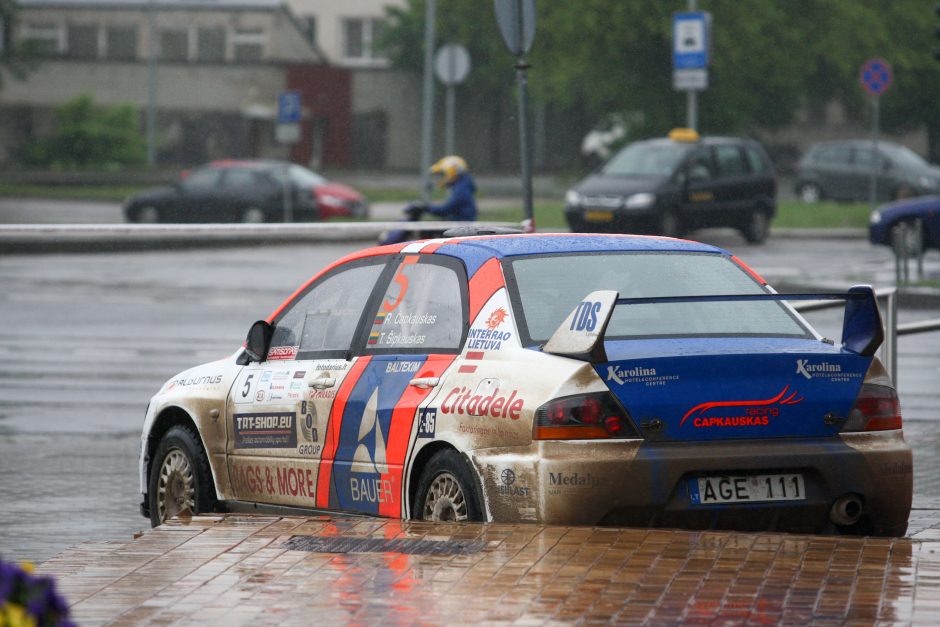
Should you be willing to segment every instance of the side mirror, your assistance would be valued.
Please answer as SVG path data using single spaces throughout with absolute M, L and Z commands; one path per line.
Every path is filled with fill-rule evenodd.
M 270 346 L 273 333 L 273 326 L 264 320 L 257 320 L 251 327 L 248 333 L 246 341 L 245 351 L 251 361 L 256 362 L 261 362 L 266 359 Z

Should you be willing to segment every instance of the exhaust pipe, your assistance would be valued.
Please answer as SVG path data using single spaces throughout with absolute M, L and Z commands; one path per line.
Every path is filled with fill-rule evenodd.
M 857 523 L 863 514 L 864 508 L 863 502 L 858 495 L 849 493 L 841 496 L 834 502 L 830 511 L 830 519 L 834 524 L 842 526 L 848 526 Z

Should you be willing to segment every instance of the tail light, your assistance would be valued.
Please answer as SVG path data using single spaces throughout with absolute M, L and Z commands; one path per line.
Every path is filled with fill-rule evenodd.
M 543 405 L 536 410 L 533 438 L 537 440 L 635 438 L 639 436 L 628 414 L 610 393 L 601 393 L 571 396 L 553 400 Z
M 894 387 L 865 382 L 842 431 L 871 431 L 894 430 L 902 428 L 902 419 L 899 399 Z

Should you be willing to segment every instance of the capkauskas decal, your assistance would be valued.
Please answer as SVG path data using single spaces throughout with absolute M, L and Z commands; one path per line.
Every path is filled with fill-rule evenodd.
M 298 444 L 294 427 L 295 414 L 283 412 L 267 412 L 265 413 L 245 413 L 233 415 L 235 440 L 235 448 L 294 448 Z
M 787 395 L 790 386 L 785 386 L 781 392 L 772 398 L 759 400 L 723 401 L 701 403 L 688 411 L 683 417 L 680 423 L 680 428 L 694 413 L 693 424 L 696 428 L 768 426 L 770 422 L 770 418 L 779 415 L 779 408 L 774 405 L 791 405 L 800 403 L 804 398 L 796 398 L 800 394 L 795 391 Z M 745 407 L 744 414 L 716 416 L 703 416 L 707 411 L 714 409 L 738 408 Z

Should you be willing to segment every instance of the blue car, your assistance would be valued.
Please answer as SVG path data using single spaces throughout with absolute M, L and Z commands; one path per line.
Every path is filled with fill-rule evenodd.
M 892 246 L 892 233 L 904 223 L 914 228 L 919 219 L 921 225 L 924 249 L 940 249 L 940 195 L 933 195 L 903 200 L 885 205 L 873 211 L 870 217 L 869 230 L 869 240 L 874 244 Z
M 516 234 L 442 238 L 376 247 L 351 254 L 321 271 L 269 316 L 253 324 L 244 345 L 234 340 L 231 356 L 180 373 L 166 382 L 150 402 L 140 445 L 141 510 L 156 525 L 179 515 L 216 511 L 332 511 L 421 520 L 630 526 L 904 535 L 911 507 L 912 461 L 895 388 L 875 352 L 884 336 L 872 288 L 863 285 L 829 297 L 847 302 L 841 339 L 825 339 L 788 302 L 822 296 L 779 294 L 735 256 L 715 246 L 671 238 L 588 234 Z

